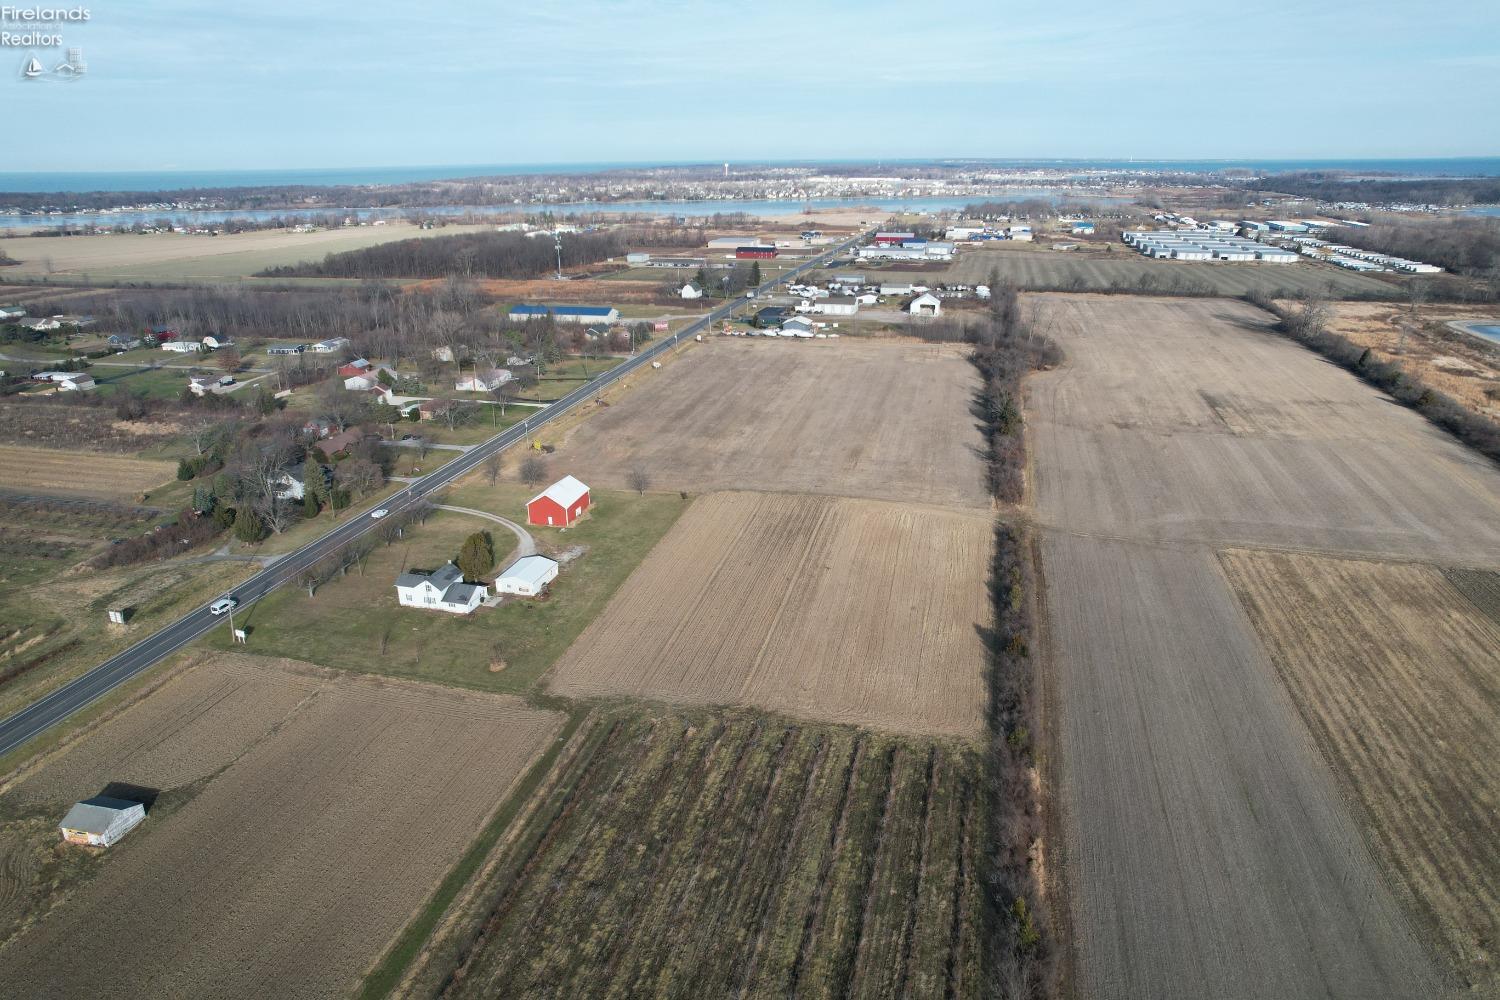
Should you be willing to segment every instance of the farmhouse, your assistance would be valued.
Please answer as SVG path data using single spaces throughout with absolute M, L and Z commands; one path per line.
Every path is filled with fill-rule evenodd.
M 612 307 L 581 306 L 575 305 L 533 305 L 519 304 L 511 308 L 507 318 L 513 322 L 524 322 L 549 316 L 558 322 L 590 323 L 599 322 L 611 324 L 619 320 L 618 310 Z
M 534 525 L 559 526 L 565 527 L 572 524 L 591 504 L 590 488 L 574 477 L 570 475 L 554 483 L 527 503 L 528 523 Z
M 539 596 L 558 575 L 558 563 L 552 559 L 537 555 L 520 558 L 504 570 L 495 583 L 496 592 L 521 596 Z
M 81 845 L 107 847 L 112 845 L 145 819 L 145 809 L 143 803 L 103 796 L 97 796 L 74 804 L 58 826 L 63 838 L 67 842 Z
M 916 316 L 937 316 L 941 314 L 941 303 L 938 298 L 927 292 L 923 292 L 911 301 L 908 307 L 909 314 Z
M 778 250 L 774 245 L 760 244 L 755 244 L 736 247 L 735 254 L 735 259 L 773 259 L 778 255 Z
M 463 614 L 470 614 L 488 597 L 488 589 L 484 585 L 464 583 L 459 568 L 451 562 L 433 572 L 415 570 L 400 574 L 395 583 L 399 605 Z
M 455 383 L 455 391 L 490 392 L 515 378 L 508 369 L 500 368 L 492 368 L 484 371 L 477 370 L 469 375 L 461 375 Z

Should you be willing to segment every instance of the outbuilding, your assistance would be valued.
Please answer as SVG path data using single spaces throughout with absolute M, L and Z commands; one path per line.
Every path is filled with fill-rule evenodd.
M 539 596 L 558 575 L 558 562 L 538 554 L 520 558 L 504 570 L 495 582 L 496 593 L 533 597 Z
M 532 525 L 565 527 L 574 523 L 580 515 L 591 506 L 590 488 L 574 477 L 570 475 L 554 483 L 527 503 L 528 523 Z
M 859 304 L 853 296 L 831 296 L 816 302 L 812 306 L 812 311 L 824 315 L 852 316 L 857 313 Z
M 941 312 L 941 301 L 935 296 L 925 291 L 912 300 L 908 307 L 909 314 L 916 316 L 939 316 Z
M 774 259 L 779 252 L 774 245 L 757 244 L 736 247 L 735 254 L 735 259 Z
M 145 819 L 145 808 L 142 803 L 100 795 L 75 803 L 58 826 L 64 840 L 70 843 L 88 846 L 109 847 L 116 843 Z
M 691 281 L 683 285 L 678 292 L 681 299 L 688 300 L 698 299 L 703 297 L 703 290 Z
M 507 316 L 511 322 L 524 322 L 551 316 L 557 322 L 593 323 L 598 322 L 612 324 L 619 321 L 619 312 L 613 307 L 580 306 L 572 305 L 539 305 L 522 304 L 512 307 Z

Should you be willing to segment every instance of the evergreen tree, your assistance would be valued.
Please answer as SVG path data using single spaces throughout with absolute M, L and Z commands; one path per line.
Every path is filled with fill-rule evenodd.
M 456 563 L 463 575 L 466 582 L 473 583 L 477 582 L 494 567 L 495 559 L 493 540 L 488 532 L 476 532 L 468 537 L 461 546 Z
M 316 461 L 308 460 L 304 465 L 303 485 L 304 493 L 303 497 L 304 513 L 307 517 L 313 517 L 318 513 L 325 497 L 326 489 L 322 467 Z
M 259 516 L 248 508 L 242 508 L 235 514 L 234 527 L 234 534 L 236 538 L 245 543 L 253 543 L 262 540 L 268 532 L 267 527 Z
M 199 485 L 194 488 L 192 500 L 192 508 L 202 516 L 213 512 L 216 504 L 216 498 L 212 490 L 203 485 Z
M 760 285 L 762 281 L 761 266 L 759 261 L 755 261 L 752 265 L 750 272 L 749 284 L 753 287 Z

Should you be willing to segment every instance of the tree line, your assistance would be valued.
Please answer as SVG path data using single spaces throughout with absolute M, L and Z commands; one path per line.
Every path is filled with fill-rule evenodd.
M 385 278 L 441 278 L 453 276 L 510 279 L 534 277 L 555 269 L 557 262 L 554 240 L 517 233 L 490 232 L 401 240 L 357 250 L 328 254 L 322 262 L 310 262 L 268 269 L 258 275 L 272 277 L 307 276 L 374 279 Z M 619 232 L 565 234 L 562 238 L 562 267 L 578 267 L 625 253 L 626 241 Z
M 1242 182 L 1240 188 L 1258 193 L 1270 192 L 1310 198 L 1325 202 L 1451 206 L 1500 203 L 1500 178 L 1469 178 L 1445 177 L 1416 179 L 1351 179 L 1337 173 L 1311 171 L 1281 174 Z

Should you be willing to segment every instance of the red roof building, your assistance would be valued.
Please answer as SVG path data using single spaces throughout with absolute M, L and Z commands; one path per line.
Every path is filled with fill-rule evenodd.
M 768 245 L 739 246 L 735 252 L 736 259 L 772 259 L 776 257 L 778 252 L 776 247 Z
M 527 520 L 530 525 L 565 527 L 571 525 L 592 504 L 588 486 L 570 475 L 554 483 L 527 503 Z

